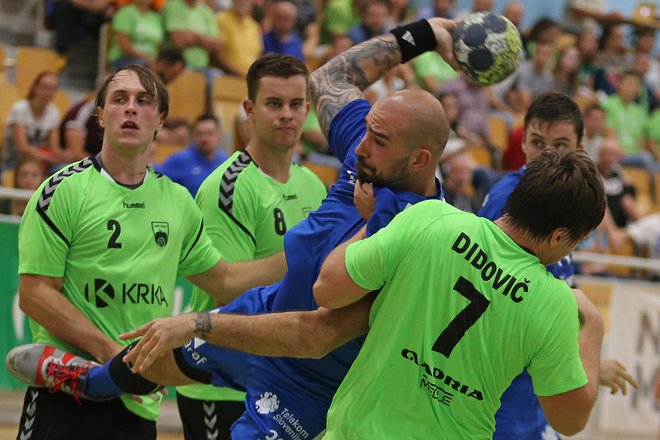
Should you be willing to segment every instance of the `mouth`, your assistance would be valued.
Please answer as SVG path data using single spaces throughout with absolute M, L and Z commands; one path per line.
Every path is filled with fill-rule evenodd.
M 139 127 L 135 122 L 131 121 L 125 121 L 120 127 L 121 129 L 132 130 L 137 130 L 140 128 Z

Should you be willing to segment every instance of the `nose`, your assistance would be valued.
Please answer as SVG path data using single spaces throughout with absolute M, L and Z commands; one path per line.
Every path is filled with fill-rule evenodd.
M 282 106 L 282 109 L 280 113 L 280 118 L 284 119 L 289 120 L 293 118 L 293 112 L 290 106 L 291 105 L 286 105 L 286 104 Z
M 367 157 L 367 147 L 366 143 L 367 135 L 365 134 L 358 145 L 355 150 L 356 155 L 359 157 Z
M 135 114 L 136 112 L 136 97 L 129 97 L 125 108 L 125 113 L 128 114 Z

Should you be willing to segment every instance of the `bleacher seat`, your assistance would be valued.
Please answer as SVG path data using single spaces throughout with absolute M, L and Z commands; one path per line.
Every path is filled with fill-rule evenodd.
M 502 152 L 506 150 L 508 143 L 508 128 L 505 121 L 501 118 L 494 115 L 490 115 L 488 119 L 488 123 L 490 134 L 490 142 L 495 146 Z
M 635 199 L 643 216 L 653 211 L 655 204 L 652 189 L 652 175 L 646 170 L 640 168 L 630 167 L 622 167 L 624 177 L 635 187 Z
M 328 187 L 336 182 L 339 174 L 339 170 L 332 166 L 315 162 L 305 161 L 302 165 L 309 169 Z
M 247 87 L 245 79 L 232 76 L 221 76 L 215 78 L 212 85 L 212 106 L 214 114 L 222 120 L 223 124 L 223 130 L 226 134 L 231 132 L 230 144 L 239 149 L 245 146 L 236 144 L 237 134 L 237 117 L 241 109 L 242 102 L 247 98 Z
M 197 117 L 205 112 L 206 108 L 206 80 L 204 74 L 200 72 L 187 70 L 182 73 L 172 82 L 167 87 L 170 99 L 169 108 L 169 115 L 173 117 L 184 117 L 190 125 Z
M 56 67 L 58 63 L 58 56 L 56 52 L 52 50 L 43 48 L 24 46 L 19 46 L 16 52 L 16 86 L 21 97 L 25 97 L 35 77 L 42 71 L 56 71 Z

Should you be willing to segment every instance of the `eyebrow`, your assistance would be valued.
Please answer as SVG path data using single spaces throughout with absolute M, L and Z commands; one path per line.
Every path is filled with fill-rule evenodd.
M 553 142 L 562 141 L 570 142 L 570 139 L 566 137 L 559 137 L 561 138 L 552 139 Z M 539 138 L 545 140 L 545 137 L 535 132 L 532 132 L 531 135 L 533 137 Z
M 384 138 L 385 139 L 389 139 L 390 137 L 386 133 L 380 132 L 374 129 L 369 125 L 368 120 L 365 116 L 365 124 L 369 132 L 378 137 Z

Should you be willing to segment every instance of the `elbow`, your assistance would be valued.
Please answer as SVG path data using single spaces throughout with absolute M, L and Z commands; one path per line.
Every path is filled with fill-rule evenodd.
M 571 420 L 560 423 L 552 423 L 551 426 L 560 434 L 566 436 L 573 436 L 581 432 L 586 426 L 589 418 L 589 414 L 585 414 L 587 415 L 575 417 Z
M 318 306 L 328 308 L 333 308 L 333 304 L 330 300 L 331 296 L 327 294 L 328 287 L 325 281 L 322 276 L 319 276 L 313 287 L 314 299 Z

